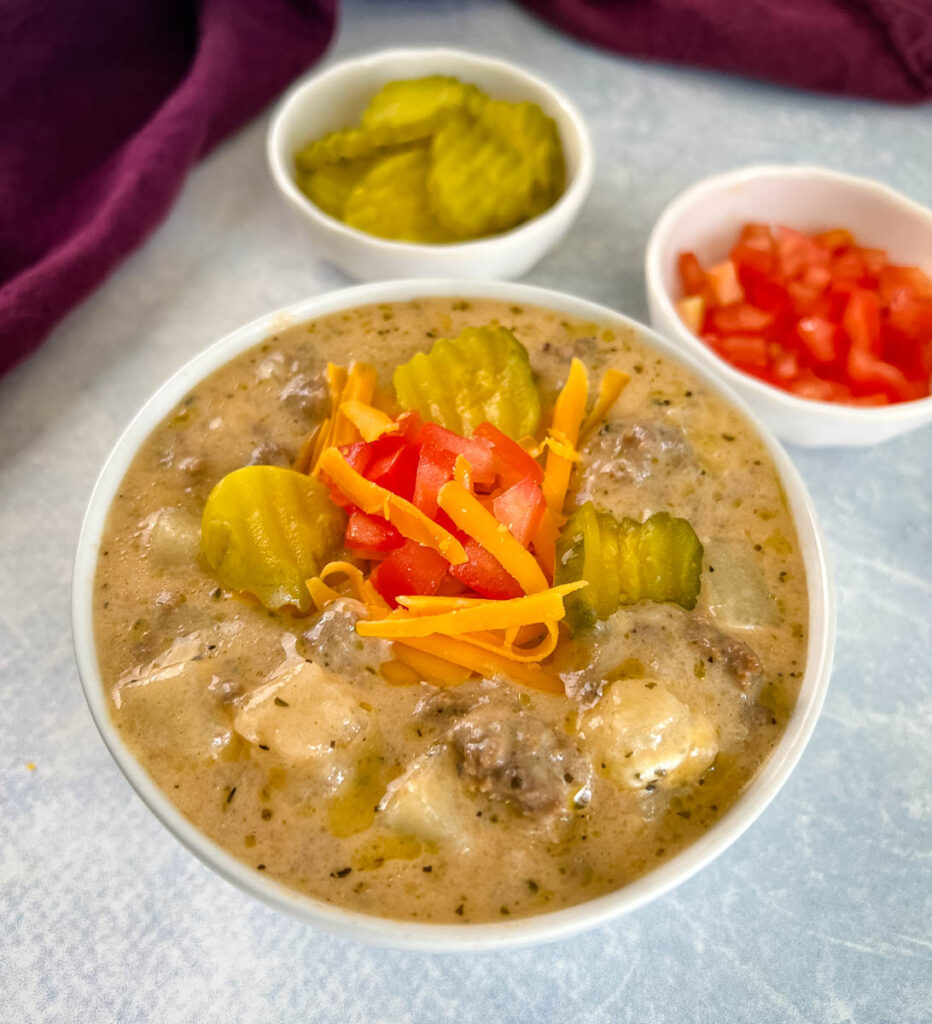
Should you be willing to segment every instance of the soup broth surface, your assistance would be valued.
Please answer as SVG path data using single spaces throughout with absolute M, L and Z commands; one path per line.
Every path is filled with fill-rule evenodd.
M 795 531 L 773 463 L 749 423 L 688 370 L 650 350 L 632 331 L 574 320 L 559 312 L 482 300 L 428 299 L 366 307 L 288 326 L 219 369 L 193 389 L 144 442 L 111 506 L 94 585 L 98 658 L 114 724 L 156 783 L 199 829 L 248 865 L 307 895 L 367 914 L 430 922 L 478 922 L 536 914 L 576 904 L 621 887 L 681 851 L 729 809 L 780 740 L 804 672 L 808 617 L 805 574 Z M 275 613 L 221 588 L 199 553 L 199 521 L 210 490 L 226 473 L 252 462 L 290 466 L 328 404 L 322 375 L 327 363 L 373 362 L 387 386 L 395 365 L 466 326 L 507 325 L 527 348 L 548 410 L 577 355 L 595 383 L 608 366 L 624 370 L 632 379 L 574 472 L 569 505 L 591 500 L 601 509 L 640 520 L 660 510 L 688 519 L 704 545 L 702 588 L 695 609 L 650 604 L 630 605 L 556 653 L 568 695 L 543 694 L 502 679 L 471 681 L 454 688 L 390 685 L 377 671 L 388 655 L 384 641 L 360 643 L 350 601 L 308 618 Z M 273 702 L 262 696 L 276 680 L 282 686 Z

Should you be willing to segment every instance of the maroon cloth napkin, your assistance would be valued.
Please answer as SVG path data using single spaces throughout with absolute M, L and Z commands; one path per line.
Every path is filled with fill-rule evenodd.
M 606 48 L 644 58 L 662 60 L 751 76 L 807 89 L 855 95 L 896 102 L 917 102 L 932 97 L 932 0 L 520 0 L 526 7 L 568 32 Z
M 117 263 L 141 242 L 167 212 L 192 164 L 260 109 L 324 51 L 333 33 L 336 0 L 93 0 L 7 0 L 0 23 L 0 373 L 36 347 L 55 322 L 104 279 Z

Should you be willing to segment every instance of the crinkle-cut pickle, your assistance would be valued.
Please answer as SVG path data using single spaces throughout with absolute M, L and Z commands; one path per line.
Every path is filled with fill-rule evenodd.
M 452 240 L 452 234 L 442 227 L 433 215 L 428 200 L 426 181 L 428 166 L 428 155 L 423 148 L 380 158 L 354 186 L 346 199 L 343 216 L 346 223 L 353 227 L 381 237 L 417 242 L 442 242 Z
M 620 606 L 644 601 L 676 603 L 689 611 L 695 606 L 701 585 L 702 545 L 688 521 L 660 511 L 641 523 L 629 518 L 618 520 L 609 513 L 597 511 L 592 502 L 587 502 L 574 512 L 563 528 L 557 548 L 555 585 L 586 579 L 589 586 L 569 596 L 566 603 L 568 620 L 574 629 L 586 628 L 614 613 Z
M 402 143 L 429 138 L 452 112 L 467 109 L 479 110 L 486 97 L 478 88 L 451 77 L 438 75 L 412 80 L 397 80 L 386 83 L 373 97 L 362 116 L 362 128 L 394 143 Z
M 310 142 L 295 155 L 296 183 L 320 209 L 360 229 L 386 238 L 433 243 L 461 241 L 506 231 L 542 212 L 556 200 L 564 186 L 564 159 L 555 123 L 534 103 L 493 100 L 475 86 L 444 75 L 388 82 L 372 98 L 358 126 L 346 127 Z M 400 175 L 389 188 L 381 178 L 377 187 L 354 198 L 352 193 L 363 186 L 365 177 L 382 169 L 386 178 L 395 175 L 393 160 L 415 147 L 427 150 L 425 174 Z M 421 158 L 400 161 L 401 167 L 420 165 Z
M 313 171 L 307 172 L 299 170 L 297 175 L 299 187 L 312 201 L 326 213 L 338 219 L 343 219 L 347 201 L 353 189 L 373 166 L 374 158 L 366 157 L 354 160 L 342 160 L 337 162 L 324 164 Z
M 431 168 L 428 181 L 432 205 L 440 221 L 461 238 L 472 238 L 509 230 L 551 205 L 562 187 L 563 171 L 562 152 L 554 123 L 535 104 L 488 101 L 475 120 L 462 115 L 452 118 L 434 136 L 431 148 Z
M 229 473 L 216 484 L 207 499 L 201 522 L 201 550 L 218 581 L 229 589 L 248 592 L 273 611 L 288 605 L 307 612 L 312 602 L 304 580 L 317 575 L 323 559 L 342 542 L 343 515 L 331 501 L 325 487 L 316 480 L 296 471 L 275 466 L 247 466 Z
M 438 339 L 428 353 L 419 353 L 395 369 L 393 379 L 397 400 L 404 409 L 418 412 L 422 417 L 463 435 L 468 435 L 483 422 L 488 421 L 516 440 L 537 433 L 541 412 L 539 392 L 526 350 L 510 330 L 500 326 L 466 327 L 456 339 Z

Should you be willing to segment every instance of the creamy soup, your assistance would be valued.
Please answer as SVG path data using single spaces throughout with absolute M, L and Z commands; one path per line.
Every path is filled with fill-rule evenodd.
M 808 617 L 805 574 L 793 523 L 773 463 L 749 424 L 689 371 L 651 351 L 632 331 L 574 320 L 561 313 L 493 301 L 427 300 L 362 308 L 287 327 L 218 370 L 191 391 L 144 442 L 109 511 L 96 578 L 95 619 L 99 661 L 114 724 L 156 783 L 199 830 L 254 869 L 319 900 L 373 915 L 430 922 L 477 922 L 537 914 L 579 903 L 623 886 L 680 852 L 729 809 L 770 754 L 783 732 L 803 675 Z M 209 492 L 224 475 L 246 464 L 292 465 L 308 433 L 327 411 L 326 363 L 366 359 L 388 385 L 394 366 L 469 325 L 509 326 L 528 350 L 546 409 L 552 404 L 574 356 L 583 360 L 593 381 L 609 366 L 632 378 L 599 431 L 582 448 L 571 481 L 566 511 L 583 502 L 638 522 L 661 510 L 688 520 L 703 544 L 701 588 L 695 608 L 646 603 L 629 605 L 571 639 L 564 633 L 550 663 L 565 683 L 565 695 L 540 692 L 501 678 L 474 678 L 457 686 L 390 685 L 379 672 L 390 656 L 387 641 L 358 637 L 359 607 L 348 597 L 306 617 L 267 609 L 219 585 L 200 552 L 200 520 Z

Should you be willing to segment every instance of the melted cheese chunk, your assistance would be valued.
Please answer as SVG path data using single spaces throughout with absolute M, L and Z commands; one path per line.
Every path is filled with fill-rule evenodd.
M 580 732 L 593 750 L 593 761 L 609 779 L 621 788 L 636 790 L 652 785 L 678 785 L 695 779 L 711 764 L 717 752 L 717 741 L 713 729 L 704 716 L 694 713 L 661 684 L 643 680 L 622 680 L 611 684 L 605 691 L 599 703 L 582 718 Z

